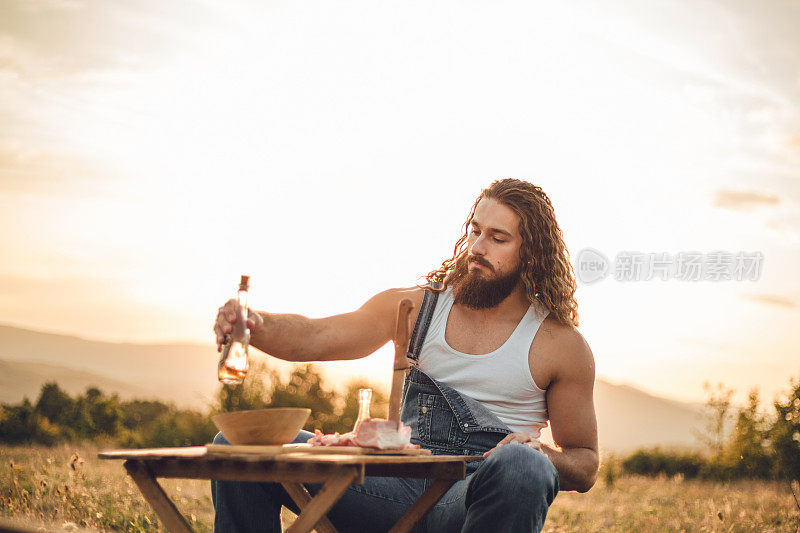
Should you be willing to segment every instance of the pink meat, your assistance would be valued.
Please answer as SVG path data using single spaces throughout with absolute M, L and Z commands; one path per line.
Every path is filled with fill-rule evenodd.
M 314 436 L 309 439 L 306 443 L 318 446 L 355 446 L 354 439 L 355 436 L 353 432 L 349 432 L 344 434 L 340 434 L 337 432 L 333 434 L 324 434 L 319 430 L 317 429 Z
M 362 422 L 355 431 L 342 434 L 336 433 L 327 435 L 316 429 L 314 434 L 306 443 L 317 446 L 353 446 L 366 447 L 384 450 L 418 448 L 420 446 L 410 444 L 411 428 L 402 424 L 402 422 L 393 422 L 381 419 L 367 419 Z
M 402 424 L 402 422 L 396 422 L 380 419 L 367 419 L 362 422 L 356 431 L 355 442 L 358 446 L 374 448 L 383 450 L 396 449 L 402 449 L 415 447 L 410 444 L 411 428 Z

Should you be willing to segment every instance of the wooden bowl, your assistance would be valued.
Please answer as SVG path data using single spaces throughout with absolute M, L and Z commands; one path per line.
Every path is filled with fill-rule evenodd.
M 268 408 L 257 410 L 241 411 L 217 414 L 212 419 L 216 426 L 230 443 L 234 445 L 275 445 L 291 443 L 295 439 L 310 415 L 311 410 L 306 408 Z

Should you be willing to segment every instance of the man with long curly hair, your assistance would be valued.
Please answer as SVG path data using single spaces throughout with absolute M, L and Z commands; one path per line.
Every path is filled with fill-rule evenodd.
M 415 362 L 406 379 L 401 420 L 412 428 L 412 441 L 437 453 L 480 455 L 484 460 L 467 463 L 467 478 L 454 484 L 418 525 L 423 531 L 541 531 L 549 507 L 559 490 L 588 491 L 595 482 L 599 462 L 593 394 L 594 362 L 591 350 L 578 330 L 578 314 L 574 294 L 576 285 L 568 254 L 550 199 L 539 187 L 522 180 L 502 179 L 483 190 L 472 207 L 452 256 L 427 275 L 428 286 L 383 291 L 354 312 L 320 319 L 250 311 L 251 344 L 268 354 L 290 361 L 324 361 L 361 358 L 372 353 L 392 338 L 398 304 L 405 297 L 414 301 L 415 332 L 422 322 L 429 325 L 419 352 L 409 354 Z M 327 515 L 338 531 L 387 531 L 427 487 L 425 479 L 366 477 L 364 485 L 351 487 Z M 280 485 L 213 481 L 212 485 L 217 531 L 280 531 L 279 513 L 282 505 L 298 510 Z M 219 309 L 214 329 L 220 346 L 235 319 L 233 300 Z M 539 443 L 540 430 L 549 424 L 556 447 Z M 313 435 L 302 431 L 295 442 L 303 442 Z M 424 317 L 416 316 L 422 306 L 432 310 Z M 425 292 L 434 305 L 421 306 Z M 308 490 L 314 494 L 320 487 L 310 483 Z M 220 433 L 214 442 L 227 443 Z

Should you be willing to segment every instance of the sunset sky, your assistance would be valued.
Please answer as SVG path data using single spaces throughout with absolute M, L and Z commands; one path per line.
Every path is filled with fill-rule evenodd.
M 743 397 L 756 386 L 768 402 L 800 372 L 800 3 L 747 1 L 607 2 L 326 2 L 3 0 L 0 13 L 0 323 L 105 340 L 214 342 L 211 327 L 217 307 L 234 295 L 240 273 L 251 274 L 251 303 L 258 309 L 319 317 L 352 310 L 382 289 L 411 285 L 450 255 L 473 200 L 494 178 L 515 177 L 537 183 L 550 195 L 573 260 L 583 248 L 595 248 L 610 258 L 621 252 L 760 251 L 764 257 L 759 281 L 603 281 L 577 289 L 581 330 L 595 354 L 598 376 L 678 399 L 703 400 L 703 381 L 723 382 Z M 387 347 L 364 361 L 331 365 L 334 372 L 361 372 L 388 379 L 391 350 Z

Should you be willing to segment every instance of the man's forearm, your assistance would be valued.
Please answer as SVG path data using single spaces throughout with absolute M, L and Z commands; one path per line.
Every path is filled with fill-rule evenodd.
M 585 492 L 595 484 L 599 460 L 597 451 L 587 448 L 576 448 L 556 449 L 545 444 L 541 444 L 541 451 L 546 454 L 554 465 L 559 475 L 559 490 Z
M 316 361 L 321 359 L 318 338 L 318 327 L 314 320 L 301 315 L 270 313 L 259 311 L 258 314 L 263 318 L 263 324 L 256 330 L 251 331 L 250 345 L 272 356 L 289 361 L 297 362 Z

